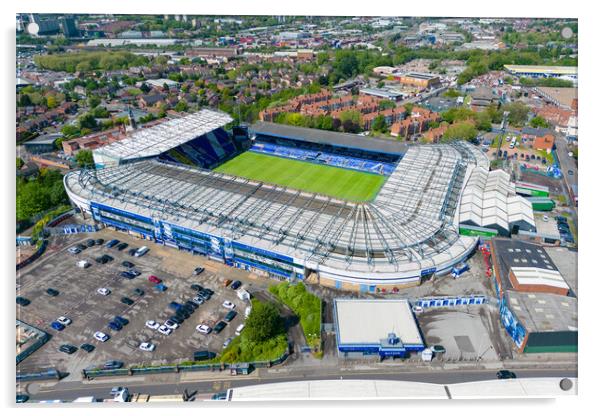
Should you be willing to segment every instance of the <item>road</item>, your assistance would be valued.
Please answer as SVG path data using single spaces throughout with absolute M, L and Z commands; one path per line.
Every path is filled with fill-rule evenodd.
M 424 382 L 429 383 L 448 384 L 496 379 L 495 370 L 480 370 L 435 370 L 416 372 L 384 371 L 347 372 L 339 370 L 331 372 L 321 371 L 319 375 L 314 372 L 292 376 L 288 374 L 275 374 L 259 370 L 248 376 L 232 377 L 223 372 L 222 377 L 199 381 L 167 382 L 139 380 L 130 382 L 102 380 L 85 384 L 81 382 L 71 382 L 59 383 L 54 386 L 43 388 L 36 392 L 37 388 L 29 388 L 30 401 L 55 400 L 71 401 L 79 397 L 93 396 L 99 398 L 108 398 L 108 393 L 113 386 L 127 386 L 132 394 L 171 395 L 195 392 L 198 399 L 210 398 L 212 394 L 231 388 L 241 387 L 250 385 L 298 381 L 344 379 L 369 379 Z M 577 377 L 576 370 L 548 369 L 526 369 L 524 370 L 513 370 L 519 378 L 542 377 Z
M 576 186 L 578 182 L 578 178 L 577 165 L 573 157 L 567 156 L 570 151 L 568 147 L 567 141 L 565 137 L 557 137 L 555 142 L 556 146 L 556 153 L 559 160 L 561 169 L 562 169 L 565 182 L 570 192 L 574 184 Z M 570 206 L 574 206 L 574 201 L 569 201 Z M 572 176 L 568 172 L 569 170 L 573 171 Z

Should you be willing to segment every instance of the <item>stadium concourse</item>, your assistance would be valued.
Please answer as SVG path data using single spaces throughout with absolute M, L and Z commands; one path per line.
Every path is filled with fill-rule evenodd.
M 73 171 L 65 176 L 64 185 L 72 202 L 97 222 L 164 245 L 205 255 L 229 265 L 280 278 L 302 279 L 312 275 L 322 284 L 349 290 L 371 291 L 416 285 L 426 276 L 446 273 L 472 253 L 479 237 L 460 234 L 460 205 L 467 182 L 475 170 L 486 177 L 489 171 L 489 160 L 476 147 L 461 141 L 450 144 L 409 146 L 392 140 L 380 140 L 353 135 L 262 123 L 251 127 L 255 139 L 243 150 L 223 128 L 231 119 L 222 113 L 206 109 L 185 117 L 133 133 L 129 138 L 95 151 L 96 170 Z M 267 144 L 285 156 L 258 152 L 274 160 L 297 159 L 311 168 L 318 165 L 370 175 L 383 175 L 386 180 L 372 201 L 359 202 L 293 188 L 274 180 L 270 183 L 211 170 L 251 148 L 265 150 Z M 484 213 L 477 212 L 469 218 L 468 226 L 483 227 L 487 221 L 503 218 L 505 227 L 521 227 L 534 216 L 526 207 L 517 224 L 507 215 L 487 216 L 486 222 L 480 220 Z M 513 184 L 504 183 L 503 191 L 495 199 L 501 203 L 494 210 L 501 212 L 508 206 L 508 199 L 516 200 Z M 175 149 L 179 157 L 168 157 Z

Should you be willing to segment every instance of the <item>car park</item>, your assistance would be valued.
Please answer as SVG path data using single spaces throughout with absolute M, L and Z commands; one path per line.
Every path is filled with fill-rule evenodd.
M 128 261 L 123 261 L 121 264 L 122 266 L 128 268 L 132 268 L 136 266 L 132 263 Z
M 204 267 L 196 267 L 194 270 L 194 274 L 197 275 L 198 275 L 204 272 Z
M 202 361 L 212 359 L 216 357 L 216 353 L 215 353 L 211 351 L 206 350 L 202 351 L 198 351 L 194 352 L 193 356 L 193 360 L 196 361 Z
M 230 286 L 231 289 L 235 290 L 239 288 L 242 284 L 239 280 L 237 280 L 233 282 Z
M 51 321 L 50 327 L 58 331 L 62 331 L 65 327 L 64 325 L 59 322 L 55 321 L 53 321 L 52 323 Z
M 71 324 L 72 322 L 72 320 L 64 316 L 59 316 L 56 321 L 66 326 Z
M 236 306 L 235 304 L 229 301 L 224 301 L 222 304 L 223 307 L 231 310 L 235 308 Z
M 195 309 L 189 305 L 188 304 L 184 304 L 183 306 L 182 304 L 182 311 L 188 313 L 190 315 L 192 315 L 194 313 Z
M 119 240 L 115 239 L 111 240 L 106 244 L 106 247 L 111 248 L 119 244 Z
M 30 304 L 31 302 L 29 299 L 19 296 L 17 297 L 16 298 L 16 303 L 21 306 L 26 306 Z
M 81 350 L 88 352 L 86 353 L 90 353 L 96 348 L 92 345 L 87 343 L 85 343 L 80 346 L 80 349 L 83 349 Z
M 143 351 L 150 352 L 154 351 L 156 347 L 154 344 L 147 342 L 143 342 L 139 345 L 139 349 Z
M 215 334 L 219 334 L 227 325 L 225 322 L 221 321 L 220 321 L 214 326 L 213 331 Z
M 162 325 L 157 329 L 158 331 L 158 332 L 164 335 L 169 335 L 172 333 L 172 329 L 171 329 L 164 325 Z
M 75 353 L 77 351 L 77 347 L 74 346 L 69 344 L 64 344 L 59 347 L 59 351 L 70 355 L 71 354 Z
M 145 326 L 148 328 L 155 330 L 159 328 L 160 326 L 161 325 L 157 322 L 153 320 L 148 320 L 150 321 L 146 321 Z
M 236 316 L 237 314 L 238 313 L 232 310 L 228 312 L 224 318 L 224 320 L 227 322 L 231 322 Z
M 129 306 L 133 305 L 134 303 L 134 301 L 128 297 L 123 297 L 119 300 L 123 303 Z
M 55 289 L 51 288 L 48 288 L 46 291 L 47 294 L 52 297 L 55 297 L 59 295 L 59 291 Z
M 209 334 L 212 330 L 209 326 L 205 324 L 200 324 L 202 325 L 197 325 L 196 328 L 197 331 L 203 334 Z
M 97 289 L 97 293 L 98 293 L 104 296 L 108 296 L 111 292 L 110 289 L 102 287 L 102 288 Z

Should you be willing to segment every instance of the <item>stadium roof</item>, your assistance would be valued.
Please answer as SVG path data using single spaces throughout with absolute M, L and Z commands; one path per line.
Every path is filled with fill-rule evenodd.
M 92 171 L 72 172 L 65 177 L 65 184 L 70 195 L 210 234 L 227 238 L 249 245 L 299 259 L 315 269 L 331 273 L 346 271 L 341 280 L 354 273 L 370 273 L 371 282 L 387 284 L 416 274 L 417 270 L 451 266 L 475 247 L 476 238 L 459 235 L 454 216 L 468 167 L 486 163 L 481 152 L 474 146 L 462 142 L 451 145 L 423 145 L 410 147 L 373 201 L 366 203 L 354 203 L 196 168 L 150 160 L 145 160 Z
M 407 149 L 407 145 L 394 140 L 381 139 L 361 136 L 353 134 L 299 127 L 285 125 L 267 122 L 257 122 L 251 126 L 251 130 L 257 134 L 269 135 L 319 144 L 346 147 L 368 151 L 377 152 L 381 152 L 402 155 Z
M 578 70 L 576 66 L 546 66 L 524 65 L 503 65 L 508 71 L 518 73 L 532 73 L 547 74 L 570 75 L 577 75 Z
M 125 160 L 156 156 L 164 152 L 226 125 L 233 120 L 228 114 L 212 110 L 204 109 L 200 111 L 181 118 L 173 119 L 149 128 L 136 131 L 123 140 L 110 144 L 94 151 L 96 156 L 118 160 Z
M 400 339 L 402 344 L 422 345 L 423 342 L 408 301 L 404 299 L 335 299 L 335 317 L 337 325 L 338 344 L 356 344 L 369 345 L 380 344 L 382 340 L 387 338 L 389 333 L 393 333 Z

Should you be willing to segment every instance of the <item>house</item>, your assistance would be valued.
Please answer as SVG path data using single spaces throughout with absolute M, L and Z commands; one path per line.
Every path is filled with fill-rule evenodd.
M 138 98 L 138 105 L 142 108 L 146 108 L 157 107 L 163 103 L 166 98 L 166 94 L 156 93 L 154 94 L 144 95 Z

